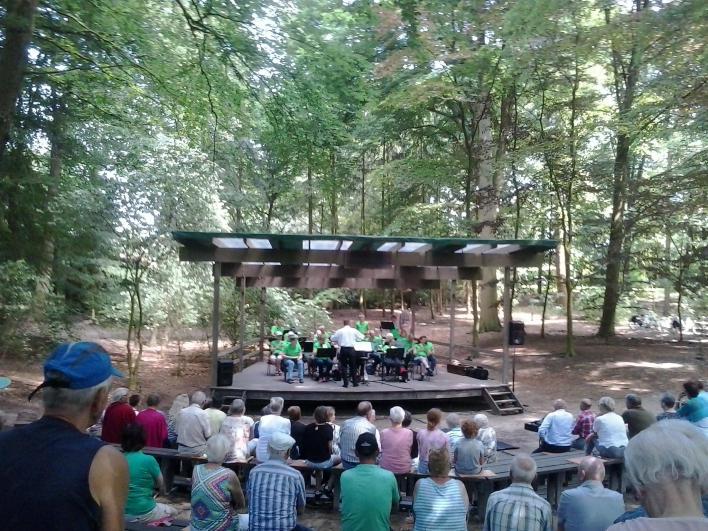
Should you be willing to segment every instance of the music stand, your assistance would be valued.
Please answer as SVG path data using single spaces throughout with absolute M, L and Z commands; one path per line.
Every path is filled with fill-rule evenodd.
M 381 321 L 381 326 L 379 327 L 383 330 L 391 330 L 395 329 L 395 324 L 391 321 Z
M 316 356 L 319 357 L 329 357 L 330 359 L 334 359 L 336 355 L 336 349 L 332 347 L 328 347 L 330 348 L 318 348 L 317 351 Z
M 301 346 L 304 353 L 313 353 L 314 349 L 314 341 L 300 340 L 299 342 Z

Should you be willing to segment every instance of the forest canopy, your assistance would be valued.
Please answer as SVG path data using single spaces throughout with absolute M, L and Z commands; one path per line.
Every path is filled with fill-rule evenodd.
M 263 0 L 7 0 L 0 11 L 0 352 L 25 350 L 29 336 L 53 340 L 72 316 L 83 315 L 107 323 L 127 324 L 140 342 L 142 328 L 202 326 L 209 320 L 211 273 L 206 266 L 179 264 L 171 230 L 190 230 L 557 239 L 561 245 L 542 267 L 514 273 L 514 298 L 522 303 L 549 295 L 568 316 L 569 337 L 574 315 L 598 321 L 600 336 L 610 337 L 631 314 L 649 311 L 705 318 L 708 192 L 706 136 L 708 5 L 700 0 L 459 1 Z M 333 291 L 311 294 L 275 290 L 268 298 L 269 317 L 309 314 L 324 320 L 320 304 L 358 302 L 359 294 Z M 486 269 L 481 282 L 460 286 L 473 300 L 477 333 L 499 328 L 496 272 Z M 238 289 L 227 290 L 223 319 L 238 327 Z M 249 290 L 247 310 L 254 314 L 259 295 Z M 436 301 L 439 294 L 427 293 L 420 300 Z

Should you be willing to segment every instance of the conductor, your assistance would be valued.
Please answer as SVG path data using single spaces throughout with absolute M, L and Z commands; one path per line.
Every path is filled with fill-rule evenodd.
M 364 340 L 364 336 L 357 330 L 351 327 L 348 318 L 343 321 L 343 327 L 339 329 L 331 336 L 330 341 L 339 347 L 339 361 L 343 382 L 343 387 L 347 389 L 349 382 L 349 375 L 350 373 L 354 388 L 359 386 L 357 367 L 358 363 L 356 351 L 354 350 L 355 342 Z

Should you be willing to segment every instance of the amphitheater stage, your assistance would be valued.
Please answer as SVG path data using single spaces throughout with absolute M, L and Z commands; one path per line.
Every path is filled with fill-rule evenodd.
M 366 400 L 377 403 L 404 403 L 425 408 L 436 406 L 444 407 L 452 402 L 474 409 L 484 409 L 483 388 L 492 389 L 500 384 L 492 380 L 485 381 L 448 373 L 444 363 L 439 363 L 437 375 L 422 382 L 416 379 L 406 383 L 390 381 L 381 381 L 380 376 L 368 376 L 369 382 L 354 388 L 350 382 L 349 388 L 344 388 L 341 381 L 317 382 L 306 375 L 304 383 L 300 384 L 297 380 L 291 384 L 286 383 L 282 376 L 268 375 L 266 362 L 259 362 L 248 367 L 242 372 L 234 373 L 232 385 L 211 387 L 215 396 L 227 401 L 242 397 L 249 402 L 249 410 L 252 410 L 253 403 L 265 403 L 273 396 L 283 397 L 288 404 L 305 404 L 310 406 L 323 404 L 350 407 L 362 400 Z

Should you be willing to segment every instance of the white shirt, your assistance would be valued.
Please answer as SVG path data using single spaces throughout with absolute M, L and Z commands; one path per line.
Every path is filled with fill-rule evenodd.
M 363 340 L 364 336 L 357 330 L 348 325 L 346 325 L 338 330 L 331 336 L 330 341 L 334 342 L 340 347 L 354 347 L 355 342 Z
M 256 451 L 256 458 L 258 462 L 266 462 L 269 458 L 268 443 L 273 434 L 277 432 L 281 432 L 290 435 L 291 425 L 289 419 L 276 415 L 271 414 L 263 416 L 260 420 L 258 431 L 259 435 Z
M 609 412 L 602 415 L 597 416 L 593 424 L 593 431 L 598 435 L 597 444 L 606 448 L 613 447 L 623 447 L 628 444 L 627 429 L 623 418 L 619 415 L 613 412 Z
M 575 438 L 572 434 L 572 430 L 574 426 L 574 419 L 573 415 L 564 409 L 558 409 L 546 415 L 538 431 L 539 436 L 543 438 L 547 444 L 559 446 L 570 446 Z
M 206 440 L 212 435 L 209 419 L 207 414 L 198 404 L 192 404 L 179 412 L 177 420 L 177 440 L 178 444 L 190 448 L 197 448 L 206 446 Z

